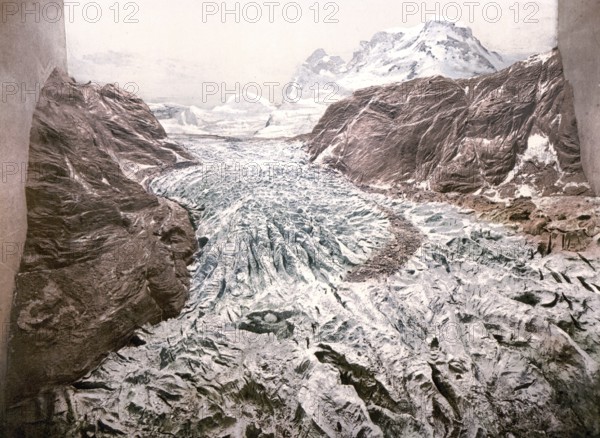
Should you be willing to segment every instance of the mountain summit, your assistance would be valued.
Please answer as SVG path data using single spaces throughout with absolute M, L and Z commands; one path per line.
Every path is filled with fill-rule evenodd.
M 353 58 L 346 66 L 347 72 L 341 80 L 342 84 L 352 89 L 386 83 L 403 81 L 426 76 L 442 75 L 451 78 L 463 78 L 492 73 L 506 66 L 506 62 L 500 55 L 485 48 L 468 27 L 460 27 L 451 22 L 431 21 L 423 25 L 408 29 L 391 29 L 375 34 L 370 41 L 361 43 L 360 49 L 355 52 Z

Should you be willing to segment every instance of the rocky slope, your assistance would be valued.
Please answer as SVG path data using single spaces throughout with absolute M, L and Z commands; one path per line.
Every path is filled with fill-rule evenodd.
M 142 185 L 159 169 L 189 160 L 190 156 L 177 146 L 168 142 L 164 130 L 142 101 L 113 86 L 78 85 L 57 69 L 46 84 L 34 115 L 26 192 L 28 207 L 28 234 L 17 285 L 12 321 L 9 361 L 9 401 L 14 402 L 51 384 L 73 381 L 98 364 L 107 353 L 128 343 L 134 330 L 149 322 L 154 323 L 179 314 L 188 295 L 189 278 L 187 265 L 196 249 L 195 236 L 187 212 L 177 204 L 148 193 Z
M 308 146 L 313 159 L 330 165 L 346 173 L 353 181 L 371 185 L 392 186 L 404 183 L 443 192 L 473 193 L 479 191 L 500 198 L 560 194 L 582 195 L 590 192 L 581 168 L 578 136 L 571 89 L 564 78 L 560 54 L 555 51 L 517 63 L 498 73 L 466 79 L 455 80 L 439 76 L 414 80 L 399 84 L 369 88 L 355 92 L 352 97 L 331 106 L 315 128 Z

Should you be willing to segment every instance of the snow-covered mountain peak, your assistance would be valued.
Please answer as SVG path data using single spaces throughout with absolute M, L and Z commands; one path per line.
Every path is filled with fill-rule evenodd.
M 313 85 L 316 83 L 325 83 L 337 79 L 338 76 L 346 72 L 346 63 L 340 56 L 331 56 L 323 49 L 317 49 L 297 70 L 294 77 L 294 82 L 298 83 L 302 85 L 307 84 Z
M 303 65 L 315 73 L 318 73 L 323 70 L 326 70 L 338 73 L 344 70 L 345 62 L 341 57 L 337 56 L 331 56 L 323 49 L 317 49 L 305 62 Z
M 347 65 L 348 75 L 339 82 L 345 87 L 353 89 L 392 82 L 397 82 L 425 76 L 442 75 L 452 78 L 461 78 L 494 72 L 506 66 L 507 62 L 498 54 L 487 50 L 473 34 L 470 28 L 443 21 L 430 21 L 412 28 L 396 28 L 376 33 L 370 41 L 361 43 L 361 47 L 355 52 L 353 58 Z

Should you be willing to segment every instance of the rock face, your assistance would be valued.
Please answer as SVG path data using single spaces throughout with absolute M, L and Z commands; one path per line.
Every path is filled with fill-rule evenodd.
M 194 232 L 186 211 L 177 204 L 148 193 L 141 184 L 161 167 L 187 160 L 189 156 L 177 146 L 168 142 L 163 129 L 142 101 L 113 86 L 78 85 L 56 69 L 45 86 L 34 116 L 31 138 L 29 168 L 26 190 L 28 209 L 28 234 L 17 283 L 9 351 L 9 401 L 14 402 L 51 384 L 73 381 L 98 364 L 107 352 L 127 344 L 134 329 L 178 315 L 186 300 L 189 283 L 187 265 L 196 248 Z
M 505 197 L 560 194 L 578 195 L 590 192 L 582 171 L 578 136 L 571 88 L 564 79 L 560 53 L 556 50 L 518 63 L 498 73 L 466 79 L 455 80 L 438 76 L 357 91 L 349 98 L 331 106 L 315 128 L 308 146 L 313 159 L 330 165 L 344 172 L 355 182 L 376 185 L 414 184 L 440 192 L 454 192 L 469 193 L 481 190 L 495 196 Z

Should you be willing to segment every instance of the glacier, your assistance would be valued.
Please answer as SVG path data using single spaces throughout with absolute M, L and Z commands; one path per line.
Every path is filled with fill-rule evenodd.
M 168 103 L 150 106 L 172 138 L 197 159 L 197 164 L 174 165 L 148 183 L 151 190 L 184 206 L 195 226 L 199 250 L 190 269 L 192 283 L 189 300 L 179 317 L 137 329 L 129 346 L 109 355 L 101 365 L 73 384 L 53 387 L 15 407 L 22 419 L 22 428 L 33 436 L 230 437 L 551 437 L 600 435 L 600 251 L 541 253 L 535 243 L 515 228 L 481 219 L 475 211 L 439 202 L 419 202 L 391 194 L 386 185 L 364 192 L 338 171 L 315 165 L 303 144 L 289 138 L 310 132 L 330 104 L 364 87 L 435 75 L 464 78 L 498 71 L 514 61 L 484 48 L 468 28 L 435 20 L 412 29 L 389 29 L 362 43 L 349 62 L 319 49 L 298 69 L 292 80 L 304 89 L 299 102 L 237 102 L 234 98 L 212 109 Z M 546 137 L 530 135 L 523 160 L 545 163 L 556 161 L 556 153 Z
M 275 140 L 240 140 L 180 135 L 173 137 L 201 160 L 202 164 L 168 171 L 150 183 L 153 191 L 185 205 L 197 227 L 197 236 L 201 249 L 193 266 L 190 299 L 179 317 L 137 331 L 131 346 L 111 354 L 98 368 L 73 385 L 54 388 L 20 406 L 27 426 L 50 436 L 71 436 L 286 437 L 574 436 L 578 431 L 599 432 L 598 394 L 600 282 L 598 253 L 558 253 L 542 258 L 531 244 L 513 229 L 479 220 L 473 212 L 439 203 L 420 203 L 359 190 L 339 173 L 312 165 L 301 143 L 285 143 Z M 377 258 L 381 249 L 394 244 L 393 218 L 400 218 L 412 224 L 419 243 L 404 265 L 382 274 L 354 278 L 353 273 Z

